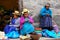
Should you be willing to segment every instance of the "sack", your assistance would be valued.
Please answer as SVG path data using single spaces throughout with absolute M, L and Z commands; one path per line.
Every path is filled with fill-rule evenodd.
M 17 31 L 14 31 L 10 32 L 7 34 L 5 35 L 9 38 L 19 38 L 19 33 Z

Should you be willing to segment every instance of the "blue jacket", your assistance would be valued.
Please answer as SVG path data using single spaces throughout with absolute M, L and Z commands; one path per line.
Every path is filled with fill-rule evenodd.
M 44 16 L 44 15 L 48 14 L 52 16 L 52 12 L 51 9 L 48 9 L 48 11 L 45 7 L 40 10 L 40 15 Z

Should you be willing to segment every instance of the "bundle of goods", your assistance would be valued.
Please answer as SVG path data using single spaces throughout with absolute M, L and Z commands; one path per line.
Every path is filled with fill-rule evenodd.
M 57 33 L 53 30 L 50 31 L 46 29 L 44 30 L 42 30 L 42 34 L 44 37 L 55 38 L 60 38 L 60 32 Z
M 37 34 L 41 34 L 42 30 L 41 28 L 35 28 L 36 35 Z
M 5 39 L 9 39 L 5 36 L 5 33 L 0 31 L 0 38 L 1 40 L 3 39 L 7 40 Z
M 20 40 L 30 40 L 30 38 L 31 37 L 27 36 L 20 35 Z

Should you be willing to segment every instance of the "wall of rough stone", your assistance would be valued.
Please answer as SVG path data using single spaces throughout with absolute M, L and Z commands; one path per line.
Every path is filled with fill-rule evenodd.
M 51 4 L 51 8 L 53 13 L 53 16 L 55 19 L 57 23 L 60 21 L 57 22 L 57 20 L 60 20 L 59 18 L 60 18 L 60 16 L 54 16 L 54 15 L 60 15 L 60 0 L 23 0 L 23 8 L 26 8 L 29 9 L 32 15 L 32 16 L 35 19 L 35 22 L 39 22 L 39 18 L 38 15 L 39 15 L 39 12 L 42 7 L 47 3 L 50 3 Z M 57 17 L 57 18 L 54 17 Z M 56 20 L 56 19 L 58 19 Z M 38 19 L 38 20 L 37 19 Z
M 47 3 L 50 3 L 51 5 L 51 9 L 52 9 L 55 16 L 55 12 L 57 14 L 58 13 L 59 15 L 60 7 L 60 0 L 23 0 L 23 5 L 24 7 L 22 8 L 26 8 L 29 9 L 33 14 L 37 13 L 35 14 L 39 13 L 40 9 Z

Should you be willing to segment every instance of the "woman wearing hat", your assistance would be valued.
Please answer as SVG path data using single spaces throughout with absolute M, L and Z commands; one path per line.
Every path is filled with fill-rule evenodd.
M 43 7 L 40 11 L 40 26 L 43 30 L 44 29 L 52 30 L 52 12 L 50 8 L 50 4 L 48 3 L 47 3 L 44 8 Z
M 13 18 L 11 19 L 10 24 L 6 25 L 6 27 L 4 29 L 5 34 L 9 34 L 13 31 L 18 31 L 18 27 L 20 26 L 20 19 L 19 15 L 20 15 L 19 11 L 15 11 L 13 14 Z
M 20 34 L 23 35 L 29 34 L 33 32 L 34 32 L 34 28 L 32 24 L 33 24 L 34 21 L 32 17 L 30 16 L 29 15 L 29 11 L 27 9 L 23 9 L 23 13 L 22 11 L 23 16 L 21 16 L 20 21 Z

